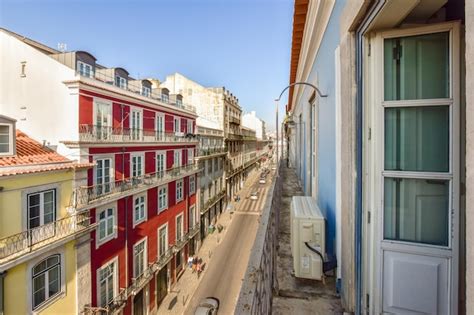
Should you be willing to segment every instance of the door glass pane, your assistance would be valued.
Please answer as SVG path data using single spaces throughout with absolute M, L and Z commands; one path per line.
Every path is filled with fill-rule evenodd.
M 390 240 L 396 240 L 429 244 L 445 246 L 448 246 L 449 204 L 449 181 L 445 180 L 440 180 L 389 178 L 385 178 L 384 183 L 384 238 Z
M 384 40 L 384 72 L 385 100 L 407 100 L 441 98 L 449 98 L 449 32 L 424 35 L 386 39 Z
M 431 106 L 425 107 L 387 108 L 385 111 L 385 170 L 449 172 L 449 106 Z

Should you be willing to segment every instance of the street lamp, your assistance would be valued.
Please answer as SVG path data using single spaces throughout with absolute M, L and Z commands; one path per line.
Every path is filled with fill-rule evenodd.
M 325 94 L 322 94 L 318 87 L 310 83 L 306 82 L 295 82 L 291 84 L 284 88 L 277 99 L 275 99 L 276 111 L 276 152 L 277 164 L 279 160 L 278 155 L 279 157 L 279 147 L 278 149 L 279 144 L 278 125 L 278 103 L 280 100 L 284 92 L 291 87 L 292 87 L 296 85 L 306 85 L 311 87 L 317 92 L 320 97 L 326 97 L 329 95 Z M 283 142 L 282 140 L 282 144 L 283 146 Z

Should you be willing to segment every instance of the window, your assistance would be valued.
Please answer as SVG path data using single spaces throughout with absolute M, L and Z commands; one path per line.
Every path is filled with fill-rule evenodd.
M 161 97 L 163 102 L 168 103 L 169 103 L 169 95 L 167 94 L 162 94 Z
M 168 249 L 168 228 L 167 224 L 166 224 L 159 228 L 158 233 L 158 257 L 160 258 L 165 256 L 166 252 Z
M 189 177 L 189 194 L 191 195 L 195 193 L 195 177 L 194 175 Z
M 183 215 L 181 214 L 176 217 L 176 241 L 179 242 L 183 237 Z
M 94 104 L 95 112 L 94 120 L 96 132 L 96 136 L 98 140 L 105 140 L 109 139 L 109 138 L 112 133 L 111 126 L 112 122 L 111 115 L 111 103 L 106 102 L 102 101 L 94 100 Z
M 107 306 L 112 300 L 116 294 L 117 290 L 117 259 L 114 259 L 112 262 L 108 263 L 102 267 L 98 270 L 98 288 L 99 302 L 101 307 Z
M 207 165 L 207 174 L 211 174 L 212 172 L 212 160 L 208 160 L 206 161 Z
M 188 149 L 188 151 L 186 152 L 188 152 L 187 156 L 188 158 L 187 165 L 190 165 L 194 163 L 194 149 Z
M 143 86 L 142 85 L 142 89 L 141 94 L 146 97 L 150 97 L 151 93 L 151 89 L 149 87 Z
M 36 309 L 46 301 L 58 294 L 61 290 L 61 262 L 60 255 L 53 255 L 41 261 L 32 268 L 32 303 L 33 309 Z
M 121 87 L 119 88 L 126 89 L 127 87 L 127 79 L 119 76 L 116 76 L 116 81 L 115 79 L 116 86 Z
M 193 131 L 193 122 L 192 120 L 188 120 L 187 123 L 187 133 L 191 134 L 195 133 Z
M 157 114 L 156 117 L 156 125 L 157 139 L 161 141 L 163 141 L 164 135 L 164 115 L 160 114 Z
M 196 213 L 195 209 L 195 205 L 191 205 L 189 209 L 189 228 L 193 228 L 195 225 L 195 217 Z
M 12 125 L 8 124 L 4 124 L 6 125 L 0 125 L 0 155 L 12 155 L 13 153 L 13 138 Z
M 147 215 L 146 206 L 146 195 L 142 195 L 137 197 L 134 199 L 134 226 L 146 220 Z
M 168 204 L 167 185 L 164 186 L 160 187 L 158 190 L 158 211 L 160 212 L 168 208 Z
M 144 159 L 143 155 L 132 155 L 131 162 L 131 176 L 134 177 L 138 177 L 143 175 L 143 166 L 144 168 L 143 159 Z
M 108 207 L 98 211 L 98 238 L 99 242 L 104 242 L 112 238 L 116 235 L 115 218 L 115 207 Z
M 174 131 L 175 133 L 179 133 L 181 132 L 181 128 L 180 119 L 179 117 L 174 117 Z
M 81 76 L 89 77 L 93 77 L 94 73 L 93 71 L 93 67 L 90 65 L 80 61 L 78 61 L 77 64 L 77 70 Z
M 163 152 L 156 154 L 156 173 L 158 177 L 160 177 L 164 176 L 164 172 L 166 167 L 166 154 Z
M 181 150 L 174 150 L 174 167 L 179 167 L 181 166 L 181 162 L 182 152 Z
M 133 109 L 131 110 L 130 121 L 130 136 L 131 140 L 140 140 L 141 138 L 142 128 L 142 120 L 143 122 L 142 115 L 142 111 L 138 109 Z
M 111 176 L 111 169 L 112 161 L 109 157 L 104 159 L 96 159 L 96 171 L 95 171 L 97 190 L 97 194 L 100 195 L 105 193 L 109 193 L 111 190 L 111 181 L 112 183 Z
M 28 194 L 27 196 L 28 218 L 28 229 L 32 229 L 55 221 L 56 211 L 56 189 L 48 190 L 36 193 Z
M 182 200 L 183 198 L 183 180 L 178 180 L 180 181 L 176 181 L 176 200 L 177 202 Z
M 142 275 L 145 269 L 146 265 L 146 239 L 143 240 L 135 245 L 134 246 L 133 252 L 134 270 L 134 277 L 137 278 Z

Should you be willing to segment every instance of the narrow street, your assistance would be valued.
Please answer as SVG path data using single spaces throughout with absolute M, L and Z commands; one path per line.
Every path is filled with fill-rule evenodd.
M 256 172 L 246 183 L 245 187 L 238 194 L 242 197 L 240 202 L 234 203 L 235 209 L 232 220 L 225 237 L 212 255 L 209 265 L 198 287 L 188 305 L 184 314 L 192 314 L 202 299 L 210 296 L 218 298 L 220 302 L 219 314 L 232 314 L 241 288 L 241 283 L 245 273 L 249 257 L 255 238 L 258 225 L 259 215 L 264 205 L 265 197 L 270 185 L 274 172 L 268 173 L 266 184 L 259 184 L 259 176 L 260 172 Z M 248 198 L 253 191 L 258 191 L 258 200 L 252 200 Z

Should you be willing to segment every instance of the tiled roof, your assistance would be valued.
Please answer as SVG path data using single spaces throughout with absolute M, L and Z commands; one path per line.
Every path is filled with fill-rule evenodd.
M 0 156 L 0 176 L 7 176 L 19 174 L 33 173 L 54 170 L 55 170 L 89 167 L 93 165 L 89 163 L 75 163 L 51 149 L 43 145 L 29 137 L 24 133 L 17 129 L 16 134 L 16 155 L 12 156 Z

